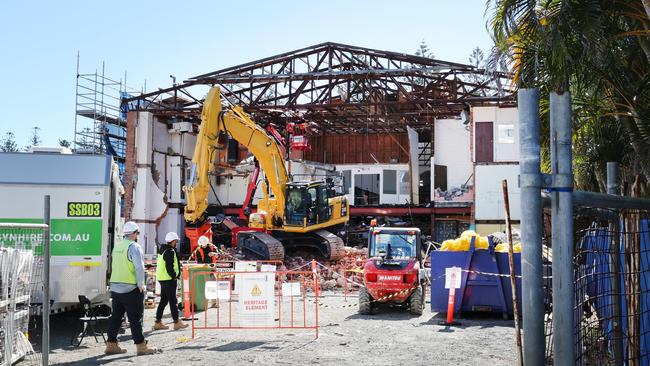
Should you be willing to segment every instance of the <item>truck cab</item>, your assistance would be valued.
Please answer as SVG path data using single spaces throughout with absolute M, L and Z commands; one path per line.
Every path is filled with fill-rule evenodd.
M 293 226 L 308 227 L 324 223 L 334 219 L 346 218 L 348 214 L 347 198 L 337 195 L 332 186 L 331 182 L 319 181 L 313 182 L 293 182 L 287 184 L 285 208 L 285 226 Z

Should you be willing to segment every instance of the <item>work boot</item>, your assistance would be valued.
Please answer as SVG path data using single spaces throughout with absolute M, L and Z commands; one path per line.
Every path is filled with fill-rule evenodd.
M 157 321 L 154 323 L 153 330 L 165 330 L 169 329 L 169 326 L 163 324 L 162 321 Z
M 148 341 L 144 341 L 136 345 L 137 351 L 137 355 L 148 355 L 156 353 L 158 351 L 157 348 L 153 347 L 149 348 L 147 345 Z
M 127 350 L 119 347 L 118 342 L 113 342 L 107 341 L 106 344 L 105 354 L 109 355 L 118 354 L 122 354 L 127 352 Z
M 174 330 L 179 330 L 187 328 L 190 325 L 182 323 L 182 319 L 181 321 L 180 319 L 175 322 L 174 323 Z

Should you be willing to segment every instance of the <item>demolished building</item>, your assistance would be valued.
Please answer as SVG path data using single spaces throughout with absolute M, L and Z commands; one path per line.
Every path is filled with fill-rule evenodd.
M 284 132 L 288 123 L 306 123 L 309 127 L 310 150 L 290 152 L 288 168 L 294 180 L 334 178 L 340 191 L 348 194 L 353 222 L 363 221 L 368 216 L 398 217 L 421 227 L 439 242 L 472 225 L 498 225 L 500 220 L 493 184 L 482 183 L 495 172 L 511 174 L 517 160 L 516 109 L 514 97 L 509 91 L 507 74 L 496 72 L 489 74 L 472 66 L 400 53 L 370 49 L 328 42 L 200 75 L 173 86 L 123 100 L 123 106 L 128 110 L 125 174 L 125 217 L 143 225 L 143 245 L 150 254 L 167 231 L 183 232 L 184 185 L 187 180 L 200 117 L 202 99 L 210 86 L 220 86 L 225 103 L 242 106 L 260 125 L 272 124 Z M 245 197 L 249 173 L 241 164 L 248 156 L 247 151 L 233 141 L 219 158 L 220 172 L 214 178 L 210 200 L 219 213 L 236 216 Z

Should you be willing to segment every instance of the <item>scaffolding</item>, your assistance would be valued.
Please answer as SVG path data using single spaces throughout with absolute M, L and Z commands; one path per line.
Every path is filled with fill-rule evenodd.
M 93 73 L 80 73 L 79 55 L 77 55 L 77 64 L 76 93 L 75 106 L 75 134 L 73 144 L 73 148 L 75 152 L 98 154 L 105 154 L 114 156 L 122 174 L 124 170 L 124 166 L 126 151 L 126 112 L 120 109 L 122 100 L 142 91 L 126 86 L 126 71 L 123 79 L 117 80 L 105 76 L 105 65 L 102 61 L 101 73 L 97 70 Z

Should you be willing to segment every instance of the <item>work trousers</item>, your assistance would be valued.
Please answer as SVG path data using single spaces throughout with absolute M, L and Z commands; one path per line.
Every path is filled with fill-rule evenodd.
M 112 342 L 117 342 L 117 335 L 119 330 L 125 313 L 127 314 L 134 343 L 139 344 L 143 342 L 144 338 L 142 324 L 144 309 L 144 294 L 137 288 L 132 291 L 127 293 L 121 293 L 111 292 L 112 304 L 112 313 L 109 321 L 108 336 L 107 341 Z
M 159 304 L 157 308 L 156 317 L 156 321 L 161 321 L 165 307 L 169 303 L 171 313 L 173 321 L 176 322 L 178 321 L 179 315 L 177 303 L 176 291 L 177 287 L 177 280 L 173 280 L 159 281 L 160 284 L 161 296 Z

